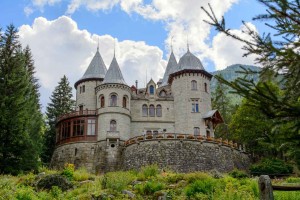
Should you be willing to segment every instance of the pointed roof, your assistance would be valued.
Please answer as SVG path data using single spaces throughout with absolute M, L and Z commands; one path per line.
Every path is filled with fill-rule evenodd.
M 123 84 L 127 85 L 122 75 L 122 73 L 120 69 L 116 59 L 115 56 L 114 56 L 109 68 L 105 76 L 103 83 L 116 83 Z
M 86 71 L 81 79 L 92 78 L 104 78 L 107 71 L 107 69 L 99 52 L 99 48 L 97 48 L 97 51 L 91 62 L 88 67 Z
M 167 65 L 166 70 L 163 77 L 162 86 L 164 86 L 168 84 L 168 81 L 169 75 L 177 71 L 178 71 L 178 67 L 179 67 L 173 52 L 173 50 L 170 55 L 169 60 Z
M 178 66 L 179 64 L 179 70 L 190 69 L 195 69 L 204 70 L 204 68 L 200 60 L 188 50 L 190 49 L 188 48 L 187 54 L 186 52 L 180 59 L 179 62 Z
M 97 50 L 92 60 L 89 65 L 84 74 L 75 84 L 75 88 L 76 88 L 78 84 L 86 80 L 90 80 L 99 79 L 103 80 L 107 71 L 107 69 L 99 52 L 99 47 L 97 47 Z

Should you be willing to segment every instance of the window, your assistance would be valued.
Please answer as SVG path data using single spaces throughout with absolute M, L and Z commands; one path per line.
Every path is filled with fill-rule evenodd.
M 149 115 L 150 117 L 154 117 L 155 115 L 155 109 L 154 105 L 150 105 L 149 108 Z
M 199 112 L 199 105 L 198 100 L 192 100 L 192 112 Z
M 110 106 L 117 106 L 117 96 L 114 94 L 110 96 Z
M 116 128 L 117 124 L 115 120 L 111 120 L 110 123 L 110 131 L 116 131 L 117 127 Z
M 166 93 L 163 89 L 159 94 L 159 96 L 164 97 L 166 96 Z
M 81 105 L 80 104 L 79 109 L 80 114 L 83 114 L 83 105 Z
M 208 138 L 212 137 L 210 135 L 210 131 L 207 130 L 206 133 L 206 137 Z
M 88 119 L 87 135 L 95 135 L 96 134 L 95 129 L 96 125 L 95 127 L 96 123 L 96 120 L 94 119 Z
M 74 120 L 73 125 L 73 136 L 80 136 L 84 135 L 84 127 L 85 121 L 83 120 Z
M 156 108 L 156 115 L 157 117 L 161 117 L 162 115 L 162 109 L 161 105 L 157 105 Z
M 105 100 L 104 96 L 100 96 L 100 106 L 102 109 L 105 105 Z
M 192 82 L 191 80 L 191 90 L 197 90 L 197 81 L 193 80 Z
M 148 115 L 148 107 L 145 103 L 142 107 L 142 115 L 143 117 L 147 117 Z
M 125 95 L 123 98 L 123 107 L 126 108 L 127 106 L 127 99 Z
M 154 135 L 158 135 L 158 131 L 156 130 L 154 131 L 153 132 Z
M 82 88 L 82 93 L 86 92 L 85 91 L 85 85 L 83 85 Z
M 79 149 L 75 148 L 75 157 L 77 154 L 78 150 Z
M 71 122 L 65 122 L 63 123 L 62 123 L 61 127 L 61 131 L 62 139 L 69 138 L 70 136 L 71 126 Z
M 207 83 L 204 83 L 204 87 L 206 93 L 207 91 Z
M 80 95 L 82 92 L 82 87 L 80 85 Z
M 152 84 L 149 88 L 150 92 L 150 95 L 154 95 L 154 86 Z
M 196 136 L 200 135 L 200 128 L 198 127 L 194 127 L 194 135 Z
M 146 133 L 146 135 L 151 135 L 152 133 L 152 131 L 151 130 L 147 130 Z

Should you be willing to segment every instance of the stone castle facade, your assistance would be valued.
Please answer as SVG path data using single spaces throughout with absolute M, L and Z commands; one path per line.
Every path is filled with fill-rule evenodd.
M 96 53 L 82 78 L 75 83 L 76 95 L 76 110 L 60 117 L 57 123 L 56 147 L 51 162 L 52 167 L 57 168 L 63 167 L 65 163 L 74 163 L 76 167 L 84 167 L 93 172 L 100 173 L 108 171 L 136 168 L 149 164 L 157 163 L 162 167 L 169 167 L 175 170 L 184 171 L 208 170 L 216 168 L 222 171 L 227 171 L 235 167 L 242 168 L 246 167 L 249 160 L 248 156 L 239 150 L 232 148 L 234 144 L 219 145 L 221 141 L 215 142 L 214 137 L 214 130 L 217 124 L 223 122 L 221 115 L 217 110 L 212 110 L 211 103 L 210 82 L 212 75 L 205 70 L 200 60 L 188 50 L 177 63 L 173 51 L 170 56 L 163 79 L 156 83 L 151 79 L 145 88 L 138 88 L 138 84 L 129 87 L 124 80 L 117 61 L 114 55 L 108 71 L 97 48 Z

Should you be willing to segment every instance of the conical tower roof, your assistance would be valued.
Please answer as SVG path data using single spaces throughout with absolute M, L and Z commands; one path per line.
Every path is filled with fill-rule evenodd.
M 173 51 L 172 51 L 170 56 L 169 59 L 166 69 L 166 71 L 165 71 L 162 83 L 162 86 L 164 86 L 168 84 L 168 81 L 169 75 L 177 71 L 178 71 L 178 64 L 174 55 Z
M 189 51 L 189 48 L 187 52 L 188 53 L 186 53 L 180 58 L 179 62 L 178 66 L 179 64 L 179 70 L 190 69 L 195 69 L 204 70 L 204 68 L 199 58 L 198 58 Z
M 116 83 L 123 84 L 127 85 L 122 75 L 122 73 L 120 69 L 116 59 L 115 56 L 114 56 L 109 68 L 105 76 L 103 83 Z
M 107 71 L 107 69 L 99 52 L 99 47 L 98 47 L 96 52 L 93 58 L 84 74 L 75 84 L 75 88 L 76 88 L 78 84 L 86 80 L 91 80 L 98 79 L 103 80 Z
M 86 71 L 81 79 L 92 78 L 104 78 L 107 71 L 107 69 L 99 52 L 99 50 L 97 47 L 97 51 L 91 62 L 88 67 Z

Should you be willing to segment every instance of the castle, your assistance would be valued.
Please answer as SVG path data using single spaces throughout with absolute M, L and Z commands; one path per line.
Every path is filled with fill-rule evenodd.
M 171 52 L 163 79 L 156 83 L 151 79 L 144 88 L 139 88 L 137 82 L 135 86 L 128 86 L 124 80 L 115 54 L 107 71 L 98 47 L 96 53 L 83 76 L 75 83 L 76 95 L 76 111 L 60 116 L 57 122 L 56 148 L 52 157 L 51 166 L 55 168 L 62 168 L 65 163 L 74 163 L 76 167 L 84 167 L 93 172 L 100 173 L 108 171 L 137 168 L 146 165 L 155 163 L 162 167 L 168 167 L 178 171 L 186 171 L 207 170 L 215 168 L 221 171 L 228 171 L 234 168 L 245 168 L 249 162 L 248 156 L 236 148 L 231 148 L 230 144 L 218 146 L 218 142 L 213 142 L 215 125 L 223 122 L 221 115 L 217 110 L 212 110 L 211 103 L 210 82 L 212 75 L 205 70 L 200 60 L 188 50 L 177 62 L 173 52 Z

